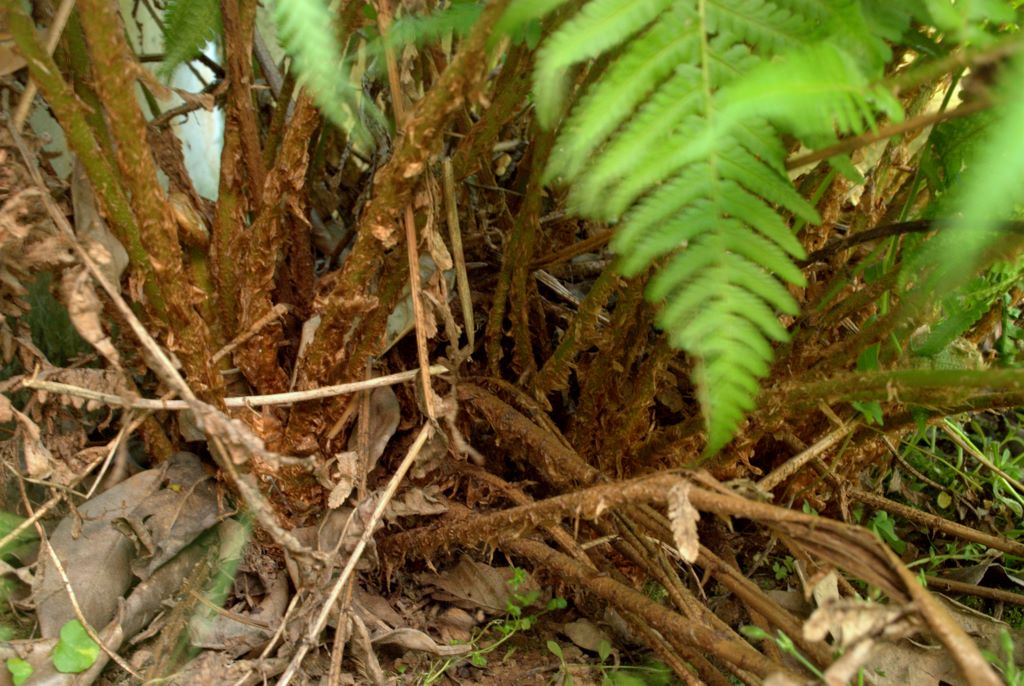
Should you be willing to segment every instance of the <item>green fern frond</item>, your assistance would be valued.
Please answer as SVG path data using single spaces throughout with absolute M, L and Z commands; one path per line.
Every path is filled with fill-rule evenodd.
M 898 119 L 900 104 L 886 92 L 871 88 L 889 48 L 869 31 L 872 22 L 883 21 L 889 34 L 909 24 L 908 15 L 865 9 L 859 0 L 676 0 L 668 10 L 660 0 L 591 0 L 540 48 L 535 76 L 536 111 L 542 125 L 551 125 L 561 111 L 570 66 L 618 48 L 620 54 L 577 101 L 558 134 L 546 179 L 570 183 L 569 208 L 586 216 L 619 223 L 612 245 L 624 275 L 636 275 L 658 259 L 668 257 L 651 279 L 646 296 L 662 303 L 657 320 L 673 346 L 686 350 L 695 361 L 695 381 L 708 426 L 708 453 L 723 447 L 754 403 L 760 379 L 768 373 L 773 354 L 771 343 L 788 337 L 778 313 L 797 314 L 797 305 L 786 285 L 803 285 L 804 277 L 793 261 L 805 252 L 787 224 L 791 216 L 809 224 L 820 221 L 815 208 L 797 193 L 787 175 L 782 134 L 791 134 L 810 143 L 872 128 L 879 109 Z
M 605 194 L 609 188 L 623 178 L 631 176 L 634 172 L 645 168 L 644 163 L 650 161 L 659 142 L 664 142 L 685 118 L 696 114 L 701 104 L 701 96 L 699 92 L 700 73 L 697 68 L 687 65 L 679 68 L 650 98 L 592 161 L 585 174 L 566 179 L 574 182 L 569 199 L 570 207 L 584 214 L 614 221 L 618 217 L 604 215 Z M 561 140 L 555 146 L 561 148 Z
M 222 34 L 222 23 L 219 0 L 169 0 L 164 11 L 163 21 L 164 60 L 159 71 L 165 77 L 169 76 L 178 66 L 198 56 L 207 42 L 216 40 Z
M 460 36 L 467 34 L 482 12 L 483 6 L 475 2 L 454 2 L 441 9 L 425 15 L 405 15 L 394 21 L 388 34 L 388 40 L 395 47 L 410 45 L 420 46 L 431 43 L 436 43 L 449 34 Z
M 730 33 L 742 41 L 767 54 L 775 54 L 800 45 L 815 28 L 813 21 L 793 11 L 783 3 L 775 3 L 762 0 L 708 0 L 706 4 L 706 31 L 711 34 Z
M 903 282 L 919 278 L 923 270 L 929 271 L 925 287 L 935 289 L 934 297 L 944 297 L 969 280 L 978 270 L 980 260 L 992 258 L 986 255 L 987 248 L 999 239 L 1005 246 L 1004 254 L 1007 260 L 1020 248 L 1020 239 L 997 229 L 1003 220 L 1020 215 L 1019 207 L 1024 201 L 1024 190 L 1019 181 L 1024 175 L 1024 87 L 1024 57 L 1017 55 L 1004 67 L 996 91 L 1002 102 L 993 112 L 990 132 L 974 150 L 966 164 L 957 193 L 950 200 L 960 211 L 960 216 L 950 221 L 948 226 L 936 240 L 928 241 L 917 254 L 907 261 L 901 276 Z
M 530 22 L 538 21 L 568 2 L 568 0 L 517 0 L 510 4 L 495 25 L 494 39 L 500 36 L 515 35 L 523 31 Z
M 273 15 L 281 45 L 293 59 L 293 68 L 327 118 L 338 127 L 366 137 L 365 132 L 360 131 L 352 114 L 358 87 L 350 81 L 337 39 L 333 30 L 332 17 L 325 0 L 276 0 Z
M 822 42 L 788 54 L 781 59 L 757 67 L 722 90 L 718 99 L 720 127 L 727 127 L 753 116 L 765 117 L 784 130 L 804 139 L 834 134 L 836 128 L 841 132 L 861 133 L 874 124 L 874 112 L 880 110 L 896 120 L 902 117 L 901 105 L 892 95 L 880 89 L 870 88 L 867 79 L 850 56 L 829 42 Z
M 672 21 L 662 21 L 627 47 L 624 53 L 608 70 L 594 87 L 578 101 L 571 116 L 563 126 L 561 140 L 567 144 L 553 159 L 547 171 L 549 176 L 570 179 L 577 177 L 597 147 L 623 122 L 632 115 L 636 108 L 660 82 L 672 73 L 678 64 L 691 62 L 697 55 L 699 36 L 695 30 L 682 30 Z
M 645 27 L 666 10 L 672 0 L 590 0 L 577 15 L 563 24 L 544 44 L 539 53 L 535 82 L 536 115 L 543 126 L 553 125 L 561 109 L 567 84 L 567 71 L 574 64 L 600 55 L 617 46 Z

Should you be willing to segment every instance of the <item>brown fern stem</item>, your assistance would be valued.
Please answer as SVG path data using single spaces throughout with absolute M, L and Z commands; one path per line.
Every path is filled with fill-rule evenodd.
M 458 53 L 434 85 L 412 110 L 391 159 L 377 172 L 373 187 L 373 196 L 360 219 L 352 252 L 348 257 L 335 286 L 325 299 L 327 304 L 321 316 L 321 325 L 309 347 L 298 374 L 300 388 L 341 378 L 355 378 L 365 370 L 366 357 L 350 355 L 339 333 L 368 318 L 385 319 L 391 312 L 379 310 L 374 293 L 387 253 L 397 242 L 398 213 L 411 201 L 416 178 L 422 173 L 449 120 L 469 100 L 475 98 L 487 74 L 486 46 L 494 24 L 510 0 L 499 0 L 488 6 L 470 34 L 460 46 Z M 293 413 L 291 421 L 302 421 L 301 413 Z M 337 366 L 340 357 L 345 363 Z

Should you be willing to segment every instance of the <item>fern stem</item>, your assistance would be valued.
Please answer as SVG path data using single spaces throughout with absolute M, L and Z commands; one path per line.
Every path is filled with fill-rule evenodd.
M 95 131 L 89 123 L 91 115 L 75 95 L 71 88 L 60 76 L 60 71 L 53 59 L 38 42 L 32 21 L 17 2 L 7 8 L 9 27 L 21 53 L 25 56 L 32 77 L 38 85 L 64 131 L 71 148 L 81 161 L 113 230 L 128 252 L 132 265 L 143 274 L 145 294 L 157 319 L 166 317 L 166 306 L 160 284 L 153 276 L 153 270 L 148 254 L 141 241 L 138 227 L 120 178 L 98 137 L 106 130 Z
M 576 411 L 572 417 L 568 436 L 571 443 L 584 458 L 588 459 L 599 452 L 602 446 L 594 443 L 600 439 L 600 432 L 595 430 L 602 415 L 611 413 L 619 399 L 617 378 L 621 375 L 632 373 L 629 357 L 645 349 L 641 342 L 647 340 L 646 329 L 650 327 L 650 318 L 644 314 L 646 310 L 643 297 L 645 278 L 639 277 L 626 281 L 624 285 L 616 283 L 620 292 L 612 314 L 612 324 L 607 328 L 609 336 L 600 342 L 598 352 L 586 366 L 581 375 L 584 381 L 580 391 Z
M 247 330 L 270 312 L 273 306 L 273 294 L 278 282 L 278 265 L 283 261 L 289 236 L 295 235 L 291 223 L 305 220 L 295 216 L 296 208 L 303 208 L 304 188 L 309 160 L 309 142 L 321 120 L 311 101 L 303 96 L 297 104 L 274 166 L 266 176 L 264 187 L 256 192 L 262 192 L 262 209 L 247 232 L 241 269 L 238 273 L 239 287 L 246 297 L 239 302 L 239 331 Z M 275 341 L 283 337 L 279 321 L 260 330 L 258 334 L 241 346 L 236 354 L 240 367 L 261 392 L 280 392 L 287 389 L 289 378 L 278 361 Z M 307 233 L 305 249 L 310 250 Z
M 956 408 L 960 411 L 985 409 L 991 407 L 1019 406 L 1024 403 L 1024 369 L 948 370 L 906 370 L 845 373 L 823 380 L 798 378 L 774 389 L 774 403 L 779 407 L 786 407 L 787 411 L 816 406 L 818 402 L 886 401 L 939 409 Z
M 351 359 L 341 370 L 335 367 L 340 341 L 333 337 L 355 317 L 352 307 L 341 307 L 342 303 L 365 303 L 373 298 L 372 287 L 384 264 L 384 251 L 396 243 L 395 230 L 398 214 L 411 200 L 416 179 L 425 167 L 451 116 L 475 95 L 486 77 L 488 62 L 485 47 L 493 26 L 510 0 L 498 0 L 489 4 L 454 58 L 437 81 L 413 109 L 391 159 L 377 171 L 373 187 L 373 196 L 360 219 L 352 252 L 347 259 L 335 287 L 327 297 L 327 302 L 338 303 L 323 313 L 321 326 L 310 345 L 299 371 L 299 378 L 304 382 L 324 383 L 340 374 L 345 378 L 350 374 L 361 374 L 365 360 Z M 373 312 L 372 318 L 387 317 L 387 313 Z
M 227 84 L 228 84 L 225 127 L 232 125 L 239 127 L 242 152 L 241 163 L 248 177 L 248 182 L 245 186 L 249 191 L 252 211 L 259 211 L 263 201 L 262 195 L 265 172 L 259 138 L 259 133 L 252 93 L 253 62 L 252 57 L 252 47 L 257 7 L 257 0 L 221 0 L 221 11 L 223 22 Z M 231 160 L 224 160 L 229 163 L 237 163 Z
M 496 95 L 491 104 L 458 144 L 452 156 L 453 171 L 457 180 L 463 179 L 473 174 L 491 158 L 491 148 L 498 139 L 502 129 L 513 116 L 522 108 L 530 89 L 529 61 L 524 48 L 518 47 L 510 50 L 494 88 Z
M 579 353 L 582 345 L 590 345 L 598 326 L 602 310 L 616 286 L 618 280 L 612 267 L 607 267 L 601 273 L 583 300 L 568 326 L 557 348 L 538 373 L 534 381 L 534 388 L 538 394 L 545 394 L 567 387 L 571 367 Z
M 530 278 L 530 265 L 534 258 L 534 252 L 538 237 L 541 205 L 543 201 L 542 178 L 554 140 L 553 131 L 535 129 L 536 133 L 530 155 L 531 170 L 522 205 L 517 210 L 516 217 L 502 269 L 510 269 L 509 309 L 514 343 L 513 358 L 522 379 L 531 379 L 537 372 L 536 361 L 533 351 L 531 331 L 529 320 L 529 298 L 536 293 L 536 286 Z
M 193 286 L 186 277 L 181 247 L 178 242 L 176 224 L 170 213 L 169 202 L 160 187 L 153 158 L 147 144 L 146 123 L 136 101 L 133 89 L 125 87 L 125 75 L 134 74 L 138 68 L 124 35 L 117 5 L 103 0 L 79 0 L 80 16 L 94 68 L 95 83 L 105 108 L 117 149 L 117 162 L 130 195 L 132 209 L 138 220 L 140 236 L 149 256 L 155 278 L 162 287 L 166 301 L 166 324 L 173 333 L 174 347 L 196 393 L 214 398 L 222 392 L 223 380 L 211 367 L 209 330 L 191 303 Z
M 635 366 L 635 373 L 631 374 L 622 395 L 624 399 L 623 406 L 603 434 L 602 446 L 598 456 L 598 463 L 602 472 L 607 474 L 611 469 L 620 478 L 644 467 L 642 462 L 630 459 L 630 464 L 624 466 L 624 459 L 633 452 L 623 448 L 640 445 L 650 429 L 651 421 L 650 409 L 654 402 L 659 383 L 670 360 L 677 353 L 669 345 L 666 337 L 662 335 L 656 340 L 650 353 L 640 364 Z

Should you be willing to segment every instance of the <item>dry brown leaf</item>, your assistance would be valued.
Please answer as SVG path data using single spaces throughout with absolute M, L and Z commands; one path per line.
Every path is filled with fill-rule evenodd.
M 445 499 L 441 493 L 438 485 L 432 484 L 422 488 L 410 488 L 400 496 L 393 499 L 386 508 L 384 516 L 387 521 L 393 521 L 396 517 L 440 514 L 448 511 L 448 506 Z
M 53 456 L 51 452 L 42 442 L 38 425 L 25 415 L 11 407 L 10 408 L 18 422 L 18 432 L 22 438 L 26 475 L 33 479 L 43 479 L 49 476 L 53 470 Z
M 574 644 L 583 649 L 595 653 L 599 653 L 602 643 L 612 646 L 612 641 L 608 634 L 590 620 L 583 618 L 563 625 L 562 631 Z
M 508 603 L 513 600 L 514 593 L 524 595 L 540 588 L 528 574 L 513 592 L 510 584 L 515 571 L 510 567 L 494 567 L 463 557 L 455 567 L 440 574 L 424 574 L 419 577 L 419 582 L 431 585 L 440 590 L 433 594 L 440 599 L 452 601 L 474 608 L 478 607 L 492 613 L 506 612 Z
M 338 454 L 328 463 L 327 468 L 334 480 L 328 500 L 328 506 L 331 510 L 341 506 L 351 493 L 358 475 L 359 460 L 356 451 L 346 451 Z
M 699 552 L 699 539 L 697 529 L 697 524 L 700 514 L 690 501 L 689 494 L 691 486 L 690 482 L 684 482 L 672 487 L 669 493 L 668 504 L 668 515 L 671 522 L 674 541 L 682 559 L 689 563 L 695 562 Z
M 370 398 L 370 419 L 368 453 L 366 461 L 366 473 L 372 471 L 398 427 L 401 417 L 401 407 L 396 395 L 390 385 L 373 389 Z M 348 447 L 350 451 L 356 450 L 358 442 L 358 431 L 353 431 L 350 437 Z
M 120 357 L 103 328 L 101 322 L 102 306 L 91 279 L 85 267 L 78 267 L 66 272 L 62 278 L 61 291 L 71 321 L 82 337 L 88 342 L 116 369 L 120 369 Z
M 111 284 L 117 285 L 129 263 L 129 257 L 124 247 L 111 231 L 97 208 L 95 195 L 81 162 L 76 157 L 71 176 L 71 187 L 76 233 Z

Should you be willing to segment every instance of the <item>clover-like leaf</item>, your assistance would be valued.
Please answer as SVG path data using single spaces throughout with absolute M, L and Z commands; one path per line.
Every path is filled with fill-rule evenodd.
M 53 651 L 53 662 L 56 669 L 63 673 L 80 673 L 91 667 L 95 662 L 99 654 L 99 646 L 88 634 L 78 619 L 67 622 L 61 629 L 59 639 Z
M 6 660 L 6 665 L 11 675 L 14 686 L 20 686 L 27 681 L 34 671 L 32 666 L 26 661 L 17 657 L 13 657 Z

